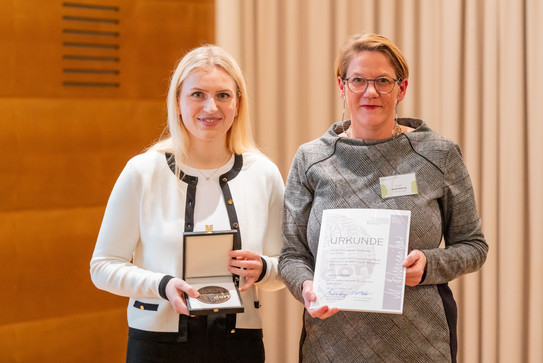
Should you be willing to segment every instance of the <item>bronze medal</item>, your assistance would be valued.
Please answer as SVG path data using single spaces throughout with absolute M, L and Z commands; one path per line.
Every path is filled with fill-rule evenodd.
M 219 304 L 224 302 L 230 299 L 230 294 L 228 290 L 222 287 L 218 286 L 207 286 L 199 289 L 198 291 L 200 294 L 197 299 L 203 303 L 212 304 Z

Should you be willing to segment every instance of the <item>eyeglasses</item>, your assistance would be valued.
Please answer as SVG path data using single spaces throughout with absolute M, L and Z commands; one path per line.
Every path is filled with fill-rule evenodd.
M 346 83 L 351 92 L 358 94 L 364 93 L 367 89 L 370 81 L 374 81 L 374 87 L 379 94 L 389 94 L 394 90 L 395 84 L 400 82 L 400 79 L 396 79 L 389 77 L 381 77 L 374 79 L 369 79 L 359 76 L 354 76 L 342 79 L 344 84 Z

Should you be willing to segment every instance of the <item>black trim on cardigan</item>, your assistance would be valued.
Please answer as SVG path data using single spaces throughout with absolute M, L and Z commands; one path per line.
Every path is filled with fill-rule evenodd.
M 198 178 L 184 173 L 180 172 L 179 177 L 181 181 L 187 183 L 187 192 L 185 210 L 185 228 L 184 232 L 192 232 L 194 227 L 194 213 L 196 190 L 196 186 L 198 182 Z M 165 154 L 166 159 L 171 171 L 176 175 L 176 166 L 175 159 L 174 155 L 170 153 Z
M 242 246 L 238 220 L 234 204 L 230 190 L 227 183 L 238 175 L 242 168 L 243 164 L 243 156 L 239 154 L 235 154 L 234 164 L 231 170 L 219 177 L 219 185 L 223 194 L 227 212 L 231 228 L 237 230 L 238 232 L 234 241 L 234 249 L 241 249 Z M 187 193 L 185 209 L 185 232 L 192 232 L 194 227 L 194 215 L 196 188 L 198 181 L 198 177 L 192 176 L 184 173 L 180 173 L 179 177 L 181 181 L 187 183 Z M 170 169 L 176 175 L 176 164 L 174 155 L 170 153 L 165 153 L 165 156 Z
M 165 156 L 169 167 L 172 172 L 176 175 L 176 167 L 175 158 L 173 154 L 169 153 L 165 153 Z M 179 176 L 180 180 L 186 182 L 187 184 L 193 181 L 197 183 L 198 178 L 181 172 Z
M 158 311 L 159 304 L 144 303 L 140 301 L 136 300 L 133 305 L 133 307 L 134 307 L 141 310 L 154 311 Z
M 229 220 L 231 228 L 237 231 L 234 240 L 234 249 L 241 249 L 242 245 L 241 235 L 236 211 L 232 196 L 228 185 L 228 181 L 233 179 L 238 175 L 242 168 L 243 164 L 243 156 L 236 153 L 233 168 L 219 177 L 219 185 L 222 191 Z M 193 176 L 180 172 L 179 177 L 181 181 L 187 183 L 187 192 L 185 210 L 185 232 L 192 232 L 194 227 L 194 211 L 196 200 L 196 188 L 198 181 L 198 177 Z M 231 332 L 235 332 L 236 314 L 227 314 L 227 331 Z M 170 169 L 176 175 L 176 165 L 174 155 L 170 153 L 164 153 Z M 186 331 L 187 323 L 186 315 L 181 315 L 180 320 L 180 331 Z M 234 280 L 236 286 L 239 286 L 239 276 L 235 275 Z M 262 272 L 265 274 L 264 267 Z
M 238 250 L 242 248 L 241 232 L 240 232 L 238 220 L 234 202 L 228 185 L 228 181 L 236 177 L 240 172 L 243 165 L 243 157 L 239 154 L 235 154 L 235 161 L 232 169 L 219 177 L 219 185 L 222 191 L 231 228 L 237 231 L 236 235 L 234 237 L 234 249 Z M 227 331 L 231 333 L 235 333 L 236 319 L 236 314 L 227 314 Z M 234 275 L 234 283 L 239 287 L 239 276 Z
M 196 188 L 198 180 L 196 179 L 188 180 L 187 185 L 187 190 L 185 210 L 185 214 L 184 219 L 185 219 L 185 223 L 184 232 L 192 232 L 194 228 L 194 213 L 196 192 Z
M 235 154 L 235 159 L 234 164 L 231 170 L 224 174 L 220 175 L 219 180 L 219 185 L 222 191 L 229 220 L 231 229 L 237 230 L 238 233 L 236 234 L 234 242 L 234 250 L 241 249 L 242 245 L 241 240 L 241 232 L 240 232 L 238 220 L 233 199 L 228 185 L 228 181 L 234 179 L 239 173 L 243 165 L 243 157 L 239 154 Z
M 169 281 L 174 278 L 173 276 L 169 275 L 165 275 L 162 279 L 159 284 L 159 295 L 163 298 L 167 300 L 169 300 L 166 295 L 165 288 Z
M 257 282 L 261 281 L 265 276 L 267 271 L 267 263 L 265 259 L 261 257 L 260 256 L 262 263 L 262 271 L 260 275 L 256 281 Z

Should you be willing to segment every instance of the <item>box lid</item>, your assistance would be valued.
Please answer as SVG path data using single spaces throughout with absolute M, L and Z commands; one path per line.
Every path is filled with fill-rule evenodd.
M 184 279 L 199 277 L 228 276 L 233 276 L 228 269 L 229 261 L 228 252 L 233 250 L 235 236 L 238 232 L 235 230 L 229 230 L 225 231 L 203 232 L 184 232 L 184 256 L 183 273 Z

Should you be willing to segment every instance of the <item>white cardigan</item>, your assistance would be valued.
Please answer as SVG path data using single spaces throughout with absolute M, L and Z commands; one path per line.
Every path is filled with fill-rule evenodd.
M 164 154 L 156 151 L 151 151 L 136 156 L 129 161 L 116 182 L 107 205 L 90 266 L 91 278 L 96 287 L 118 295 L 130 297 L 127 311 L 129 327 L 137 329 L 156 332 L 177 332 L 179 328 L 179 315 L 174 311 L 169 302 L 159 295 L 159 284 L 166 275 L 182 277 L 184 217 L 187 192 L 187 183 L 179 181 L 169 167 Z M 282 247 L 281 226 L 284 186 L 280 172 L 274 163 L 261 155 L 246 153 L 243 157 L 243 166 L 239 174 L 228 182 L 238 219 L 243 249 L 251 250 L 260 254 L 267 264 L 266 275 L 255 285 L 265 290 L 275 290 L 283 287 L 277 268 L 277 258 Z M 257 291 L 254 286 L 241 294 L 245 309 L 244 313 L 237 314 L 236 328 L 261 329 L 260 312 L 253 302 L 258 301 Z M 156 310 L 137 308 L 143 304 L 154 306 Z

